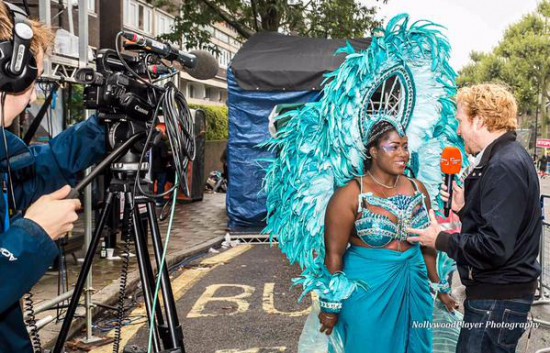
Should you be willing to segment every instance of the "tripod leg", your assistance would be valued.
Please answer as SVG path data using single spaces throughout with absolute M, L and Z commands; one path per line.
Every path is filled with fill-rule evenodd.
M 154 316 L 153 313 L 153 306 L 155 286 L 155 278 L 153 272 L 147 247 L 147 241 L 143 229 L 139 213 L 139 208 L 136 202 L 135 209 L 131 211 L 135 242 L 137 259 L 141 278 L 144 296 L 149 322 L 156 319 L 155 332 L 153 336 L 155 345 L 156 352 L 160 352 L 160 334 L 159 328 L 164 326 L 164 322 L 161 309 L 158 304 L 154 309 Z M 130 211 L 132 206 L 133 194 L 130 192 L 125 192 L 125 205 Z M 165 338 L 162 339 L 165 346 L 167 343 Z
M 185 353 L 182 328 L 179 322 L 168 270 L 166 262 L 161 273 L 161 284 L 163 299 L 168 327 L 166 328 L 170 334 L 171 342 L 171 346 L 165 348 L 181 348 L 181 352 Z M 146 202 L 147 208 L 147 214 L 150 225 L 156 261 L 158 270 L 161 266 L 161 258 L 163 251 L 163 246 L 159 227 L 156 216 L 155 208 L 152 201 Z
M 86 279 L 89 273 L 93 260 L 96 251 L 100 240 L 102 231 L 104 227 L 107 216 L 110 212 L 112 204 L 113 194 L 112 192 L 108 192 L 106 199 L 104 208 L 101 213 L 100 218 L 88 249 L 72 296 L 56 343 L 52 353 L 62 353 L 63 346 L 67 338 L 72 320 L 73 320 L 80 296 L 84 288 Z

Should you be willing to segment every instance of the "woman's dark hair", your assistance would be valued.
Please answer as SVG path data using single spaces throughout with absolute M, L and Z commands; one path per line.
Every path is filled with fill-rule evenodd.
M 370 148 L 374 146 L 374 147 L 378 148 L 382 140 L 393 131 L 397 131 L 395 127 L 390 123 L 386 121 L 382 121 L 375 125 L 372 129 L 370 135 L 373 138 L 369 138 L 369 141 L 366 147 L 366 152 L 367 157 L 371 157 L 369 152 Z M 365 171 L 369 170 L 372 165 L 372 158 L 365 158 Z

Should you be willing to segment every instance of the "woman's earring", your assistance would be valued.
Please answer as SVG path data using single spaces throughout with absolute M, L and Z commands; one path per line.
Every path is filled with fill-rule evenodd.
M 366 158 L 370 160 L 371 158 L 372 160 L 372 157 L 368 152 L 366 155 Z

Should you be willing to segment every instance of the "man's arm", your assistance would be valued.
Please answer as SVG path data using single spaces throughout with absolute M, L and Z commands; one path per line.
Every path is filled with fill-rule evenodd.
M 15 197 L 18 209 L 25 209 L 42 195 L 54 191 L 67 184 L 75 186 L 77 174 L 100 160 L 105 156 L 106 150 L 105 139 L 106 135 L 105 128 L 95 116 L 66 130 L 57 136 L 47 145 L 32 146 L 31 150 L 35 158 L 35 162 L 33 166 L 13 173 L 12 178 L 14 186 Z
M 57 248 L 55 244 L 44 230 L 37 224 L 31 220 L 21 218 L 14 221 L 9 230 L 0 235 L 0 273 L 2 273 L 2 279 L 0 282 L 0 314 L 20 299 L 41 278 L 58 254 Z
M 501 266 L 512 256 L 516 240 L 521 230 L 523 219 L 522 214 L 527 206 L 528 188 L 526 178 L 520 174 L 523 169 L 500 165 L 488 167 L 482 180 L 481 213 L 482 224 L 478 224 L 478 233 L 463 233 L 451 235 L 442 231 L 438 236 L 436 242 L 436 248 L 445 252 L 459 264 L 472 266 L 481 269 L 489 269 Z

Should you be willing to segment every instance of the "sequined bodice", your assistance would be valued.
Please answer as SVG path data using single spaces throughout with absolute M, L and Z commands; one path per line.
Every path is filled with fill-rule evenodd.
M 426 228 L 429 224 L 429 218 L 424 202 L 424 195 L 418 191 L 413 195 L 398 195 L 387 198 L 376 197 L 373 193 L 361 193 L 359 197 L 359 211 L 362 217 L 355 222 L 357 235 L 363 242 L 372 247 L 385 247 L 394 240 L 404 241 L 409 235 L 405 230 L 408 228 Z M 387 211 L 397 218 L 397 223 L 392 221 L 388 216 L 376 213 L 362 205 L 367 204 Z

